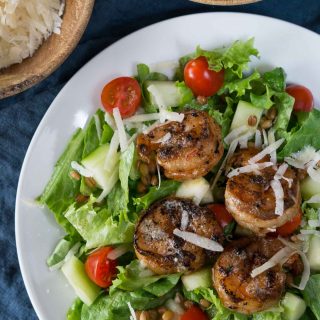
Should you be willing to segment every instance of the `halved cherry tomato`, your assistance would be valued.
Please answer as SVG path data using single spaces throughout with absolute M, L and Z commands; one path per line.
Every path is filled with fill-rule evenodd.
M 300 212 L 289 221 L 280 227 L 279 226 L 276 230 L 276 234 L 280 235 L 281 236 L 288 236 L 290 235 L 300 226 L 302 218 L 302 211 L 300 210 L 298 211 Z
M 286 92 L 290 95 L 295 98 L 294 109 L 294 111 L 298 111 L 309 112 L 313 109 L 314 105 L 313 100 L 313 96 L 310 90 L 307 88 L 301 85 L 290 85 L 286 88 Z
M 205 312 L 200 309 L 199 307 L 193 306 L 190 308 L 182 315 L 181 320 L 209 320 L 209 319 Z
M 88 276 L 94 283 L 103 288 L 109 287 L 112 283 L 112 281 L 115 276 L 117 272 L 117 265 L 116 260 L 111 260 L 107 258 L 108 254 L 114 249 L 111 247 L 103 247 L 95 251 L 89 255 L 85 263 L 85 270 Z
M 101 96 L 101 100 L 102 104 L 106 111 L 112 114 L 113 108 L 118 107 L 122 118 L 128 117 L 134 114 L 138 108 L 141 102 L 141 89 L 138 82 L 134 78 L 128 77 L 121 77 L 114 79 L 105 86 L 102 91 Z
M 223 228 L 233 221 L 233 218 L 231 214 L 229 213 L 224 204 L 210 204 L 206 206 L 214 213 L 216 219 L 222 228 Z
M 192 91 L 196 96 L 201 96 L 208 97 L 213 95 L 222 87 L 224 80 L 224 70 L 217 72 L 208 69 L 208 63 L 206 58 L 202 56 L 198 57 L 198 58 L 190 60 L 186 65 L 184 69 L 184 79 L 186 84 Z

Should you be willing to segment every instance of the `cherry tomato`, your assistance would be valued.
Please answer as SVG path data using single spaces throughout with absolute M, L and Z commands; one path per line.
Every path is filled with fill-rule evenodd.
M 313 96 L 310 90 L 307 88 L 301 85 L 290 85 L 286 88 L 286 92 L 290 95 L 295 98 L 294 109 L 294 111 L 298 111 L 309 112 L 313 109 L 314 104 L 313 103 Z
M 233 217 L 232 216 L 227 210 L 224 204 L 210 204 L 207 206 L 214 214 L 216 219 L 221 226 L 223 228 L 233 221 Z
M 302 211 L 300 210 L 298 211 L 300 212 L 289 221 L 276 229 L 276 234 L 280 235 L 281 236 L 288 236 L 290 235 L 300 226 L 302 218 Z
M 89 255 L 85 263 L 85 270 L 88 276 L 94 283 L 103 288 L 109 287 L 112 283 L 112 281 L 116 274 L 117 270 L 116 268 L 117 264 L 115 260 L 110 260 L 107 258 L 108 254 L 114 249 L 111 247 L 103 247 L 95 251 Z
M 200 309 L 199 307 L 193 306 L 190 308 L 182 315 L 181 320 L 209 320 L 209 319 L 205 312 Z
M 128 77 L 121 77 L 114 79 L 105 86 L 102 91 L 101 96 L 101 100 L 102 104 L 106 111 L 112 114 L 113 108 L 118 107 L 122 118 L 128 117 L 134 114 L 138 108 L 141 102 L 141 90 L 138 82 L 134 78 Z
M 184 69 L 184 79 L 186 84 L 193 92 L 197 96 L 201 96 L 208 97 L 213 95 L 222 87 L 224 80 L 224 70 L 217 72 L 208 69 L 208 63 L 206 58 L 202 56 L 189 61 L 186 65 Z

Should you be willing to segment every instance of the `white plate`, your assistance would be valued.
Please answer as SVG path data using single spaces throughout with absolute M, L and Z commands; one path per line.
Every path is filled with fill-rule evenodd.
M 99 99 L 101 90 L 104 84 L 116 76 L 134 74 L 136 64 L 142 62 L 149 64 L 176 59 L 183 55 L 193 51 L 198 44 L 208 49 L 231 43 L 235 40 L 255 37 L 255 44 L 261 55 L 261 61 L 255 60 L 254 65 L 258 64 L 260 68 L 267 69 L 276 66 L 281 66 L 287 71 L 288 81 L 303 84 L 312 90 L 319 106 L 320 98 L 320 73 L 318 72 L 320 64 L 320 37 L 316 34 L 292 24 L 270 18 L 255 15 L 232 13 L 208 13 L 181 17 L 162 22 L 140 30 L 122 39 L 102 52 L 86 65 L 72 78 L 55 99 L 40 124 L 31 142 L 22 167 L 16 199 L 16 240 L 20 265 L 24 281 L 32 303 L 40 320 L 65 320 L 65 315 L 74 298 L 73 292 L 60 272 L 49 272 L 45 262 L 63 233 L 48 210 L 35 206 L 33 201 L 42 191 L 50 177 L 55 163 L 75 129 L 79 126 L 83 126 L 89 116 L 100 106 Z

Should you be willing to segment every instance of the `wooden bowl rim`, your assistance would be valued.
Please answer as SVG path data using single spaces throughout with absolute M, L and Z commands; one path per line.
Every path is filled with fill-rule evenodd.
M 88 24 L 93 10 L 95 0 L 83 0 L 83 5 L 82 9 L 85 14 L 81 15 L 76 25 L 78 27 L 72 31 L 74 31 L 73 36 L 66 44 L 67 49 L 61 52 L 58 59 L 55 56 L 54 63 L 48 65 L 41 73 L 36 75 L 31 73 L 21 77 L 21 81 L 12 83 L 11 79 L 13 76 L 10 72 L 11 68 L 17 68 L 25 62 L 31 59 L 41 50 L 42 46 L 45 42 L 49 41 L 52 36 L 60 36 L 55 34 L 50 36 L 37 50 L 33 56 L 25 59 L 19 64 L 15 64 L 4 69 L 0 70 L 0 100 L 4 98 L 12 96 L 24 91 L 30 88 L 46 78 L 62 65 L 63 63 L 69 56 L 77 46 Z M 9 74 L 7 74 L 9 70 Z

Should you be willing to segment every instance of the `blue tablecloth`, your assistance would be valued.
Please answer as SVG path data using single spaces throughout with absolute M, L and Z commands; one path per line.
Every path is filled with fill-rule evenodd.
M 298 24 L 314 31 L 320 33 L 320 0 L 268 0 L 245 6 L 234 6 L 228 7 L 203 5 L 184 0 L 96 0 L 93 14 L 87 29 L 77 48 L 61 67 L 42 83 L 25 92 L 13 97 L 0 101 L 0 250 L 1 254 L 0 263 L 0 319 L 4 320 L 23 319 L 37 319 L 26 292 L 20 273 L 16 252 L 14 228 L 14 215 L 16 191 L 20 169 L 29 143 L 39 123 L 53 100 L 62 87 L 77 70 L 103 49 L 124 36 L 147 25 L 169 18 L 198 12 L 213 11 L 236 11 L 253 13 L 275 17 Z

